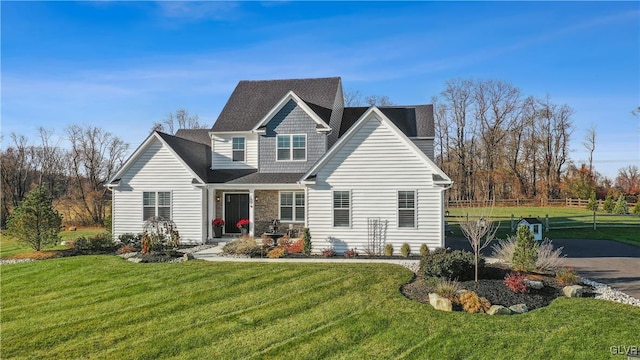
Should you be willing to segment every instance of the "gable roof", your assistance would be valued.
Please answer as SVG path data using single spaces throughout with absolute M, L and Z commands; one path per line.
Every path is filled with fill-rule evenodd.
M 299 79 L 252 81 L 240 81 L 234 90 L 210 131 L 219 132 L 250 131 L 291 91 L 308 104 L 310 103 L 325 109 L 332 109 L 342 80 L 338 77 L 331 78 Z M 318 113 L 323 118 L 325 114 Z
M 203 184 L 207 181 L 209 169 L 211 164 L 211 150 L 210 146 L 157 131 L 153 131 L 145 140 L 124 163 L 118 171 L 108 183 L 113 186 L 117 185 L 123 173 L 127 171 L 131 165 L 135 162 L 151 143 L 155 140 L 159 141 L 168 148 L 194 177 L 197 183 Z
M 433 179 L 436 184 L 452 184 L 451 179 L 423 152 L 415 145 L 401 129 L 378 108 L 374 106 L 365 111 L 355 123 L 348 129 L 344 135 L 339 138 L 338 142 L 317 161 L 303 176 L 300 181 L 310 180 L 314 178 L 319 170 L 342 148 L 351 137 L 353 137 L 364 124 L 375 115 L 378 119 L 389 127 L 422 161 L 433 170 Z
M 209 129 L 179 129 L 175 134 L 175 136 L 184 139 L 199 143 L 210 146 L 211 144 L 211 139 L 209 135 Z
M 542 224 L 542 222 L 537 218 L 529 217 L 527 218 L 521 218 L 518 223 L 519 224 L 523 222 L 525 222 L 531 225 L 536 224 Z
M 387 106 L 378 108 L 386 117 L 408 137 L 435 137 L 433 110 L 433 105 L 415 105 L 413 106 Z M 339 137 L 345 134 L 355 123 L 369 108 L 367 107 L 344 107 L 343 116 L 339 131 Z
M 327 123 L 309 105 L 311 103 L 308 103 L 303 100 L 292 91 L 289 91 L 267 114 L 250 130 L 255 131 L 266 126 L 269 121 L 291 101 L 295 102 L 302 110 L 310 116 L 313 121 L 317 124 L 316 129 L 323 129 L 327 131 L 332 130 Z M 319 110 L 323 108 L 315 105 L 313 106 Z M 330 109 L 329 111 L 329 117 L 330 115 Z

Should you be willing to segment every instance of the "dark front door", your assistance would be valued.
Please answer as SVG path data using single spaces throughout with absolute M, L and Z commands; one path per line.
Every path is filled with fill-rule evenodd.
M 235 224 L 241 219 L 249 219 L 249 194 L 225 194 L 225 233 L 239 233 L 240 231 Z

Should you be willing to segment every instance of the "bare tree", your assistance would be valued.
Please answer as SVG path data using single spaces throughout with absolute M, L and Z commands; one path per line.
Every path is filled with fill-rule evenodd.
M 128 144 L 124 143 L 121 139 L 100 128 L 89 126 L 70 125 L 66 130 L 71 147 L 70 158 L 70 164 L 74 185 L 72 197 L 80 201 L 89 217 L 89 221 L 95 224 L 102 224 L 104 220 L 107 195 L 106 182 L 122 164 L 128 148 Z
M 152 131 L 157 131 L 166 132 L 173 135 L 179 129 L 204 129 L 209 127 L 199 122 L 199 117 L 197 114 L 191 115 L 185 108 L 179 108 L 175 113 L 169 113 L 165 119 L 160 122 L 156 122 L 152 127 Z
M 387 95 L 369 95 L 363 98 L 362 92 L 353 89 L 349 89 L 344 92 L 343 96 L 344 100 L 344 105 L 347 107 L 372 106 L 390 106 L 394 104 Z
M 596 128 L 594 124 L 591 124 L 587 130 L 584 138 L 582 143 L 585 148 L 589 154 L 588 161 L 589 171 L 589 175 L 593 184 L 594 179 L 593 172 L 594 174 L 593 163 L 593 154 L 595 150 L 596 144 Z
M 491 217 L 493 206 L 489 207 L 484 207 L 479 217 L 475 220 L 470 220 L 460 224 L 460 228 L 472 247 L 475 257 L 475 282 L 478 283 L 478 267 L 480 252 L 489 245 L 494 238 L 499 227 L 499 224 L 492 220 Z
M 393 103 L 388 96 L 384 95 L 370 95 L 365 97 L 365 103 L 369 105 L 370 106 L 390 106 L 394 105 Z
M 344 102 L 344 106 L 347 107 L 351 107 L 362 106 L 363 103 L 362 96 L 361 92 L 357 90 L 351 89 L 347 89 L 343 94 Z
M 627 194 L 636 194 L 640 193 L 640 172 L 638 167 L 634 165 L 631 165 L 624 168 L 619 169 L 618 175 L 615 180 L 615 184 L 617 188 L 619 188 L 622 193 Z

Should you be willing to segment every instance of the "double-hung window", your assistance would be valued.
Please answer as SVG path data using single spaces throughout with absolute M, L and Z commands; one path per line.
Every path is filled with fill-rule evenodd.
M 302 161 L 306 160 L 306 135 L 291 135 L 288 134 L 284 135 L 277 135 L 277 161 L 288 161 L 292 160 L 297 161 Z
M 305 220 L 305 196 L 304 192 L 280 192 L 280 220 L 282 221 L 301 222 Z
M 333 227 L 350 227 L 350 191 L 333 191 Z
M 415 198 L 415 191 L 398 191 L 398 227 L 403 228 L 415 228 L 415 207 L 416 203 Z
M 143 192 L 143 220 L 147 220 L 151 217 L 157 216 L 163 219 L 169 220 L 171 216 L 171 192 Z
M 243 137 L 233 137 L 232 140 L 232 161 L 236 161 L 243 162 L 245 161 L 245 155 L 246 151 L 245 142 L 245 138 Z

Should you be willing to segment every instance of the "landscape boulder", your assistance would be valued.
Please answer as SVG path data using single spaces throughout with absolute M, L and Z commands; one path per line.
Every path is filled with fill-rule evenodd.
M 512 311 L 508 308 L 505 307 L 501 305 L 492 305 L 487 313 L 487 314 L 492 315 L 511 315 Z
M 509 307 L 509 311 L 510 310 L 514 313 L 520 314 L 528 312 L 528 308 L 526 304 L 517 304 Z
M 527 287 L 535 289 L 541 289 L 545 286 L 544 285 L 542 281 L 526 280 L 526 283 Z
M 563 292 L 566 297 L 571 297 L 569 298 L 578 297 L 583 297 L 584 293 L 584 289 L 582 286 L 578 285 L 572 285 L 570 286 L 566 286 L 563 288 Z
M 191 253 L 185 253 L 183 256 L 183 261 L 185 261 L 194 260 L 195 258 L 193 254 Z
M 435 309 L 443 311 L 450 312 L 452 311 L 452 304 L 450 300 L 439 295 L 435 293 L 429 293 L 429 301 L 430 305 L 434 307 Z

